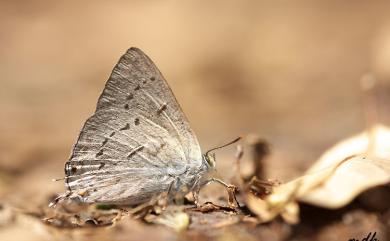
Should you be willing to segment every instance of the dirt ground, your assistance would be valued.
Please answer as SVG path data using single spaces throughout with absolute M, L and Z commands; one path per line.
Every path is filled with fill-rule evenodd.
M 264 177 L 285 182 L 301 174 L 328 148 L 341 139 L 362 131 L 367 125 L 365 98 L 359 81 L 368 74 L 373 74 L 377 80 L 376 92 L 380 122 L 389 124 L 390 114 L 387 107 L 390 103 L 390 19 L 388 13 L 389 1 L 273 1 L 119 1 L 115 2 L 101 1 L 4 1 L 0 2 L 0 110 L 0 240 L 183 240 L 338 240 L 361 239 L 374 231 L 380 241 L 390 238 L 389 186 L 369 191 L 342 209 L 329 210 L 301 204 L 301 223 L 290 225 L 279 218 L 266 224 L 257 224 L 249 220 L 236 219 L 241 215 L 253 218 L 252 214 L 244 208 L 238 213 L 222 210 L 209 213 L 190 211 L 190 225 L 188 230 L 179 233 L 163 225 L 147 223 L 124 217 L 115 224 L 97 228 L 95 224 L 68 227 L 42 221 L 53 213 L 46 207 L 54 195 L 65 190 L 63 182 L 52 182 L 51 179 L 63 177 L 64 164 L 83 123 L 92 113 L 102 88 L 118 58 L 131 46 L 139 47 L 150 56 L 167 79 L 198 137 L 203 150 L 225 143 L 241 135 L 255 135 L 269 143 L 271 153 L 264 162 Z M 236 175 L 233 171 L 235 149 L 233 145 L 217 152 L 218 173 L 226 182 Z M 202 192 L 201 200 L 226 206 L 226 193 L 220 186 L 212 184 Z M 250 172 L 253 159 L 250 145 L 245 145 L 243 171 Z

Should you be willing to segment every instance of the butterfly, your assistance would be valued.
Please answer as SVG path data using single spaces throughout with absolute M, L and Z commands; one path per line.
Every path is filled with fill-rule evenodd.
M 166 81 L 151 59 L 138 48 L 130 48 L 121 58 L 113 70 L 98 101 L 95 112 L 85 123 L 80 133 L 71 155 L 65 166 L 65 185 L 69 191 L 57 197 L 52 206 L 64 199 L 76 199 L 85 203 L 103 203 L 135 205 L 145 202 L 159 194 L 166 191 L 170 197 L 182 192 L 187 193 L 192 191 L 196 200 L 197 194 L 202 186 L 214 179 L 207 179 L 207 174 L 215 169 L 215 156 L 209 152 L 203 155 L 196 137 L 179 105 Z

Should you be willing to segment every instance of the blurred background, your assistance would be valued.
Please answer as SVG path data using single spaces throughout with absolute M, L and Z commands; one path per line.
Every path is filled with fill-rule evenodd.
M 204 150 L 229 141 L 240 135 L 255 134 L 269 142 L 273 154 L 267 161 L 268 177 L 286 181 L 303 172 L 320 154 L 339 140 L 361 131 L 366 127 L 363 95 L 359 80 L 369 72 L 376 76 L 380 121 L 387 123 L 390 100 L 390 19 L 388 13 L 389 1 L 245 1 L 222 0 L 210 1 L 44 1 L 0 1 L 0 198 L 15 201 L 41 202 L 54 193 L 64 191 L 63 182 L 52 183 L 50 179 L 62 177 L 64 164 L 84 122 L 94 111 L 96 102 L 113 67 L 121 55 L 131 46 L 139 47 L 151 57 L 168 81 L 193 127 Z M 230 166 L 234 157 L 234 146 L 218 151 L 220 168 Z

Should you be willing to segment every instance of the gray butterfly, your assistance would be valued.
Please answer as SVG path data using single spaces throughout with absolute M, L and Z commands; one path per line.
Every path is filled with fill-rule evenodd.
M 214 155 L 207 153 L 203 156 L 197 139 L 166 81 L 152 61 L 140 50 L 136 48 L 130 48 L 121 58 L 113 70 L 98 101 L 95 113 L 85 122 L 69 160 L 65 163 L 65 181 L 68 192 L 58 197 L 52 205 L 63 199 L 76 197 L 81 201 L 87 203 L 97 203 L 137 204 L 147 201 L 159 193 L 166 192 L 171 196 L 183 191 L 188 192 L 193 191 L 195 199 L 201 186 L 214 179 L 207 180 L 206 174 L 215 168 L 215 162 Z

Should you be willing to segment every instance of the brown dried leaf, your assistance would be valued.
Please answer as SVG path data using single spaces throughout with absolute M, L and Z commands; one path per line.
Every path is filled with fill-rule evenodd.
M 306 177 L 299 189 L 298 200 L 326 208 L 338 208 L 347 204 L 363 191 L 376 186 L 385 184 L 390 182 L 390 128 L 378 123 L 368 130 L 362 133 L 342 141 L 323 154 L 319 159 L 307 172 L 306 176 L 311 176 L 310 180 Z
M 309 177 L 302 181 L 302 185 L 299 189 L 297 196 L 298 200 L 318 206 L 328 208 L 339 208 L 351 202 L 357 195 L 370 188 L 380 185 L 386 184 L 390 182 L 390 161 L 377 158 L 367 158 L 363 156 L 356 156 L 347 159 L 341 163 L 337 163 L 330 167 L 316 173 L 319 174 L 313 178 L 309 178 Z
M 298 219 L 298 211 L 296 201 L 303 201 L 318 206 L 329 208 L 339 208 L 347 204 L 362 192 L 376 186 L 390 183 L 390 129 L 382 125 L 375 125 L 370 130 L 343 141 L 323 154 L 321 158 L 301 177 L 289 182 L 273 188 L 272 193 L 262 200 L 251 194 L 247 196 L 247 203 L 249 208 L 264 222 L 271 220 L 280 214 L 286 221 L 295 223 Z

